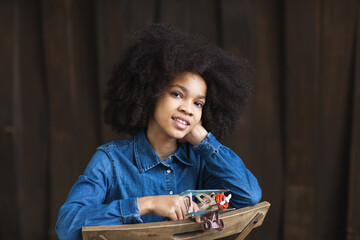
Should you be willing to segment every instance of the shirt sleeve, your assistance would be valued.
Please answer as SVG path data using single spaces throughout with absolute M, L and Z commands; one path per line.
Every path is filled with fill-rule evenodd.
M 70 191 L 65 203 L 60 209 L 56 226 L 56 231 L 60 240 L 65 240 L 82 239 L 81 232 L 81 228 L 85 226 L 108 225 L 113 225 L 133 223 L 137 223 L 142 222 L 140 215 L 137 198 L 123 199 L 115 200 L 109 203 L 106 203 L 107 192 L 111 185 L 114 177 L 112 164 L 111 160 L 106 153 L 101 150 L 97 150 L 87 167 L 83 175 L 81 175 Z
M 230 203 L 233 207 L 238 208 L 255 205 L 260 201 L 262 192 L 257 180 L 254 176 L 245 166 L 242 160 L 230 149 L 218 142 L 216 138 L 209 132 L 207 136 L 199 145 L 193 146 L 193 150 L 198 154 L 205 163 L 202 182 L 205 189 L 229 189 L 232 196 Z

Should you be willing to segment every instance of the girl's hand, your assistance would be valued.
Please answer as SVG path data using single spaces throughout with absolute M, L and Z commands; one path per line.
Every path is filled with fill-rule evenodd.
M 167 217 L 173 221 L 187 219 L 190 217 L 185 215 L 188 213 L 187 208 L 185 205 L 189 206 L 189 199 L 178 195 L 161 195 L 157 196 L 142 197 L 138 199 L 139 205 L 140 215 L 142 216 L 148 214 L 153 214 L 159 216 Z M 196 211 L 200 209 L 195 202 L 192 202 L 192 210 Z M 198 222 L 200 222 L 200 216 L 196 216 L 195 219 Z
M 204 127 L 202 126 L 201 122 L 195 126 L 194 129 L 178 142 L 188 142 L 194 146 L 200 144 L 201 141 L 205 139 L 208 133 Z

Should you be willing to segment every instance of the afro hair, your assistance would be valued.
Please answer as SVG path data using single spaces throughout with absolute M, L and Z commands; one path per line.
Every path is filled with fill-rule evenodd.
M 153 111 L 158 98 L 164 91 L 171 80 L 176 76 L 187 71 L 200 75 L 205 81 L 207 85 L 207 92 L 206 103 L 203 109 L 202 118 L 202 125 L 216 137 L 220 139 L 232 130 L 247 104 L 249 97 L 253 92 L 246 79 L 251 69 L 246 60 L 238 57 L 206 41 L 203 37 L 184 33 L 172 25 L 158 23 L 149 25 L 130 36 L 130 45 L 125 49 L 114 67 L 113 74 L 107 84 L 105 116 L 105 123 L 110 124 L 114 130 L 132 135 L 147 128 L 148 118 Z

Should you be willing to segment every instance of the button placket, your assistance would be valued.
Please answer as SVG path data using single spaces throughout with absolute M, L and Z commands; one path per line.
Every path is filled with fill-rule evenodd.
M 167 192 L 169 195 L 173 195 L 176 188 L 175 183 L 175 178 L 174 180 L 175 175 L 173 170 L 169 165 L 169 167 L 165 169 L 166 180 L 167 184 Z

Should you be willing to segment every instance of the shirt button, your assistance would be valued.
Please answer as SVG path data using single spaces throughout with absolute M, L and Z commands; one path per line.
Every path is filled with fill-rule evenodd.
M 172 158 L 170 155 L 169 159 L 171 160 Z
M 173 191 L 169 191 L 169 194 L 172 195 L 173 193 Z
M 171 170 L 169 169 L 168 168 L 167 173 L 171 173 Z

